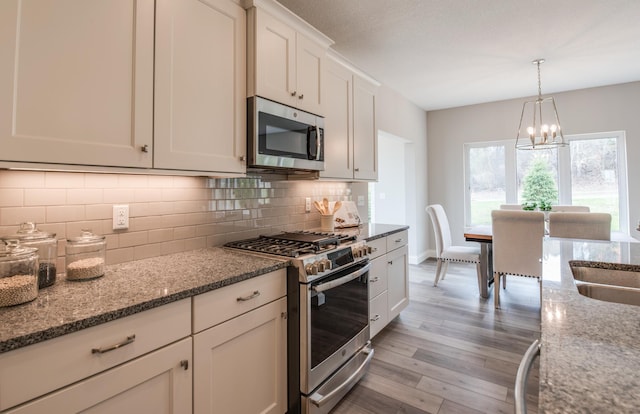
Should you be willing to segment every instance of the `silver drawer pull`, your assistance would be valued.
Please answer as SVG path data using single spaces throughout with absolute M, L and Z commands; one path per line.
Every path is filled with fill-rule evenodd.
M 135 341 L 135 334 L 132 335 L 127 337 L 124 341 L 105 348 L 94 348 L 91 350 L 92 354 L 97 354 L 95 353 L 101 354 L 109 352 L 117 349 L 132 343 Z
M 375 277 L 371 279 L 370 278 L 370 283 L 374 283 L 379 281 L 379 277 L 375 276 L 377 277 Z
M 237 300 L 238 302 L 242 302 L 251 300 L 260 296 L 260 292 L 257 290 L 256 289 L 251 295 L 243 297 L 238 297 Z
M 372 319 L 371 317 L 370 321 L 374 322 L 379 320 L 380 319 L 380 315 L 378 314 L 376 314 Z
M 398 243 L 402 242 L 403 240 L 401 237 L 400 239 L 396 239 L 395 242 Z

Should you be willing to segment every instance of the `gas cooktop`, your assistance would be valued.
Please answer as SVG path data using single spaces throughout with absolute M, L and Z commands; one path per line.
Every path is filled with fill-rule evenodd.
M 263 235 L 255 238 L 231 242 L 224 245 L 226 247 L 254 252 L 295 258 L 305 254 L 315 254 L 320 253 L 337 248 L 341 244 L 347 244 L 356 240 L 358 236 L 333 233 L 304 231 L 295 231 L 266 236 Z

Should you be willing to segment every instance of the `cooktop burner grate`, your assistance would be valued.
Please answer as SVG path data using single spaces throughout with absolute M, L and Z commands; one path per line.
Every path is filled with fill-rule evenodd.
M 325 251 L 334 249 L 342 243 L 347 243 L 356 239 L 357 236 L 352 236 L 332 233 L 300 231 L 298 232 L 291 232 L 268 236 L 260 236 L 256 238 L 230 242 L 224 245 L 225 247 L 255 252 L 290 257 L 297 257 L 304 254 L 314 254 Z

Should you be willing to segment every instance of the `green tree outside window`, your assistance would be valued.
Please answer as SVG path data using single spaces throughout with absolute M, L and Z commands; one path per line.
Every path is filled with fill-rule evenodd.
M 550 166 L 544 158 L 536 157 L 532 161 L 523 182 L 523 191 L 522 196 L 523 202 L 523 209 L 528 210 L 534 210 L 537 206 L 538 210 L 547 211 L 551 210 L 551 204 L 557 202 L 558 196 L 557 186 L 550 170 Z

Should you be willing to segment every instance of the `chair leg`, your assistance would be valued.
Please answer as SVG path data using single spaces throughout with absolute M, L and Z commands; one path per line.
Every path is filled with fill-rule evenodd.
M 500 280 L 501 274 L 497 272 L 494 272 L 494 303 L 495 309 L 499 309 L 500 307 L 500 302 L 499 298 L 500 290 Z
M 442 280 L 444 280 L 445 277 L 448 269 L 448 266 L 449 262 L 448 261 L 444 261 L 442 269 L 442 272 L 440 278 Z
M 435 273 L 435 277 L 433 286 L 436 287 L 439 280 L 443 262 L 442 260 L 438 258 L 437 260 L 437 264 Z
M 478 262 L 477 264 L 476 262 L 476 267 L 478 283 L 479 294 L 482 294 L 482 271 L 481 267 L 482 267 L 480 262 Z
M 506 289 L 506 280 L 507 278 L 505 273 L 502 277 L 503 285 L 503 289 Z

